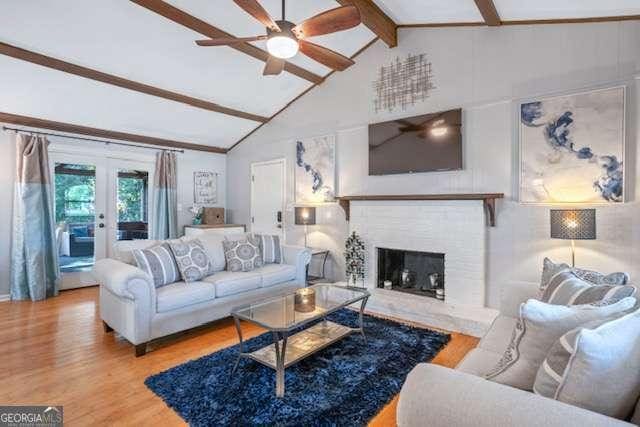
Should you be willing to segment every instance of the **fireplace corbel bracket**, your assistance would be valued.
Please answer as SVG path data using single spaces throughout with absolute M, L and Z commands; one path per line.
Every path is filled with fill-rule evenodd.
M 342 208 L 344 210 L 345 214 L 346 221 L 350 221 L 350 200 L 346 199 L 338 199 L 339 204 Z
M 494 227 L 496 226 L 495 203 L 495 198 L 484 198 L 483 201 L 483 206 L 485 210 L 486 219 L 489 226 Z
M 428 200 L 432 201 L 445 200 L 482 200 L 488 226 L 496 227 L 496 199 L 500 199 L 504 197 L 504 193 L 472 193 L 470 194 L 433 194 L 411 195 L 369 195 L 347 196 L 336 197 L 336 199 L 344 211 L 346 221 L 350 221 L 350 205 L 351 201 L 362 201 L 366 200 L 377 201 L 395 201 L 418 200 Z

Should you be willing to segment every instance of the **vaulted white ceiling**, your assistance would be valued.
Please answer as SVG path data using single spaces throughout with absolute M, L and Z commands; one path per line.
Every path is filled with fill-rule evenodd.
M 492 0 L 502 21 L 520 20 L 557 19 L 603 17 L 640 14 L 640 0 Z M 377 4 L 399 25 L 405 25 L 427 23 L 478 22 L 483 21 L 474 0 L 376 0 Z
M 250 113 L 270 117 L 311 86 L 311 82 L 286 72 L 278 76 L 262 77 L 263 62 L 229 47 L 197 47 L 193 41 L 204 36 L 129 1 L 79 0 L 5 0 L 0 15 L 0 41 L 65 61 Z M 81 125 L 228 148 L 261 123 L 222 114 L 91 80 L 0 55 L 0 112 L 16 114 Z M 640 0 L 493 0 L 502 20 L 570 18 L 640 14 Z M 376 0 L 377 4 L 398 24 L 465 22 L 480 22 L 482 18 L 473 0 Z M 230 0 L 168 0 L 170 4 L 237 37 L 263 34 L 265 29 Z M 313 39 L 313 41 L 350 57 L 376 37 L 364 24 L 350 30 Z M 340 5 L 334 0 L 288 0 L 287 19 L 296 22 Z M 328 75 L 331 69 L 298 54 L 290 62 L 322 77 Z M 262 4 L 276 20 L 281 18 L 281 0 L 260 0 Z M 264 42 L 255 45 L 265 50 Z

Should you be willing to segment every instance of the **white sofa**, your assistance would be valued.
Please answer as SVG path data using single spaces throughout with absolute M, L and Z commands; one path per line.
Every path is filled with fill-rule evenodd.
M 106 331 L 115 330 L 135 346 L 135 356 L 144 356 L 148 341 L 229 316 L 232 308 L 273 296 L 290 292 L 305 285 L 306 267 L 312 257 L 308 248 L 282 245 L 283 260 L 281 264 L 269 264 L 250 272 L 230 272 L 224 270 L 225 262 L 222 241 L 223 235 L 198 236 L 203 243 L 214 266 L 215 273 L 201 281 L 188 283 L 179 282 L 156 288 L 151 277 L 135 266 L 131 249 L 150 247 L 158 242 L 151 241 L 119 241 L 114 248 L 115 259 L 109 258 L 97 261 L 92 272 L 100 286 L 99 307 Z
M 521 303 L 536 296 L 538 288 L 535 284 L 521 283 L 509 287 L 502 299 L 500 314 L 476 348 L 469 352 L 455 369 L 424 363 L 417 365 L 409 374 L 400 394 L 397 412 L 397 422 L 400 427 L 421 426 L 468 426 L 472 427 L 515 426 L 523 427 L 536 426 L 546 427 L 561 426 L 566 427 L 631 425 L 625 422 L 584 409 L 484 379 L 483 375 L 495 366 L 509 343 Z M 633 419 L 634 424 L 640 424 L 640 401 Z

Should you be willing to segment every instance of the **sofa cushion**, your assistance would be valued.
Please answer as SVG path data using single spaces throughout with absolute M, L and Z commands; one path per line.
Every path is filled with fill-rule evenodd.
M 509 344 L 511 336 L 517 321 L 516 318 L 501 315 L 496 317 L 490 328 L 478 344 L 478 347 L 502 355 Z
M 211 300 L 215 299 L 215 286 L 211 283 L 201 281 L 188 283 L 181 281 L 159 288 L 156 293 L 157 297 L 157 312 L 161 313 L 170 311 Z
M 578 277 L 574 271 L 566 270 L 558 273 L 553 276 L 548 283 L 543 292 L 540 300 L 551 304 L 566 305 L 592 304 L 601 301 L 607 301 L 614 302 L 626 297 L 633 296 L 636 291 L 636 287 L 629 285 L 595 285 Z
M 475 348 L 465 355 L 465 356 L 455 369 L 458 370 L 481 377 L 486 375 L 489 371 L 495 367 L 503 354 L 486 350 L 482 348 Z
M 169 244 L 172 250 L 182 277 L 184 281 L 189 282 L 198 281 L 210 274 L 211 267 L 209 259 L 201 242 L 197 239 L 191 240 L 170 240 Z
M 539 369 L 533 391 L 538 394 L 613 417 L 623 419 L 630 415 L 640 393 L 640 309 L 624 316 L 579 327 L 565 334 L 555 343 Z
M 154 240 L 124 240 L 122 241 L 116 241 L 113 245 L 113 258 L 130 265 L 136 265 L 136 261 L 132 250 L 141 249 L 146 249 L 155 246 L 161 242 Z
M 155 287 L 161 287 L 175 282 L 180 280 L 180 272 L 177 265 L 172 251 L 168 243 L 163 243 L 147 249 L 137 249 L 133 251 L 134 256 L 138 267 L 144 271 L 153 278 Z
M 548 352 L 556 341 L 565 333 L 579 326 L 591 321 L 604 319 L 616 313 L 621 313 L 632 308 L 635 304 L 635 298 L 629 297 L 615 303 L 603 306 L 582 305 L 572 306 L 565 306 L 549 304 L 533 299 L 521 305 L 520 316 L 513 331 L 510 343 L 496 367 L 486 375 L 487 379 L 528 391 L 532 390 L 537 372 Z
M 257 238 L 248 235 L 246 239 L 240 240 L 227 240 L 223 241 L 227 270 L 233 272 L 248 272 L 253 270 L 262 266 L 262 256 L 260 252 L 258 240 Z
M 205 233 L 198 234 L 198 239 L 202 244 L 211 264 L 211 269 L 209 274 L 224 270 L 226 262 L 222 242 L 225 240 L 224 235 L 217 233 Z M 188 240 L 191 238 L 183 237 L 183 240 Z
M 258 271 L 246 272 L 240 272 L 222 271 L 203 279 L 207 282 L 214 284 L 216 291 L 216 297 L 223 297 L 261 288 L 262 279 L 261 275 Z
M 254 270 L 262 275 L 262 287 L 268 287 L 272 286 L 295 279 L 296 275 L 296 270 L 295 266 L 286 264 L 269 264 L 257 270 Z

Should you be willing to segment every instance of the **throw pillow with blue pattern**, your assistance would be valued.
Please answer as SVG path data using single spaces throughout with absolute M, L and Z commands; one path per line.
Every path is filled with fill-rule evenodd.
M 225 254 L 226 264 L 226 270 L 233 272 L 248 272 L 263 266 L 262 255 L 260 251 L 258 239 L 248 234 L 245 239 L 237 240 L 226 240 L 222 242 Z
M 181 274 L 185 282 L 191 282 L 198 281 L 210 274 L 211 265 L 203 245 L 198 239 L 188 240 L 189 241 L 179 240 L 168 241 Z

